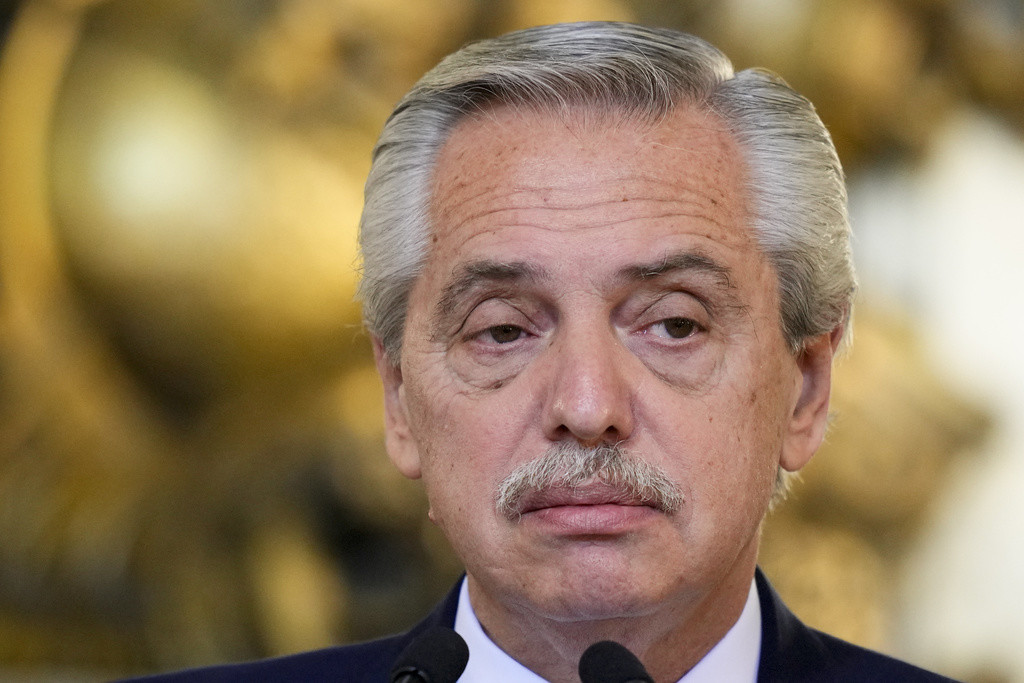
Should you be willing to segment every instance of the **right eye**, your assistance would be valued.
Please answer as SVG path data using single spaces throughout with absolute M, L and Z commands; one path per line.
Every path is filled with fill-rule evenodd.
M 521 327 L 510 324 L 502 324 L 487 328 L 480 334 L 488 336 L 491 341 L 500 344 L 507 344 L 518 340 L 523 336 L 524 331 Z
M 657 335 L 673 339 L 684 339 L 696 333 L 699 329 L 699 325 L 692 319 L 680 317 L 673 317 L 660 321 L 650 328 Z

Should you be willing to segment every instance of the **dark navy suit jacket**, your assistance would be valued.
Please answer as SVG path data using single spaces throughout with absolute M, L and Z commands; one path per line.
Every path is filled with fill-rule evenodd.
M 762 639 L 758 683 L 778 682 L 865 683 L 871 682 L 934 683 L 953 680 L 923 670 L 889 657 L 845 642 L 805 626 L 787 608 L 759 570 L 756 579 L 762 617 Z M 360 644 L 343 646 L 261 661 L 197 669 L 139 679 L 151 683 L 236 683 L 262 681 L 296 681 L 324 683 L 386 683 L 393 662 L 409 642 L 428 626 L 439 624 L 453 627 L 458 599 L 458 585 L 423 622 L 404 634 Z

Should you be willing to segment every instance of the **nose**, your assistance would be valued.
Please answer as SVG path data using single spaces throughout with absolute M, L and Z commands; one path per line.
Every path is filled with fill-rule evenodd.
M 545 409 L 545 433 L 550 440 L 557 441 L 573 438 L 585 446 L 592 446 L 625 441 L 633 431 L 633 413 L 632 390 L 627 376 L 628 360 L 625 356 L 625 348 L 614 334 L 610 332 L 602 335 L 570 335 L 558 340 L 549 350 L 553 358 L 549 366 L 549 392 Z

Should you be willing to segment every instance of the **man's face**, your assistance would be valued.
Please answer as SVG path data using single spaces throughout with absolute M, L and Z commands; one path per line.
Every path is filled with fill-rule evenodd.
M 776 274 L 752 238 L 741 152 L 715 115 L 678 109 L 657 125 L 639 125 L 589 111 L 562 116 L 501 108 L 461 122 L 441 151 L 433 186 L 431 242 L 426 263 L 411 292 L 399 369 L 378 358 L 386 389 L 389 454 L 405 475 L 424 478 L 433 520 L 442 527 L 468 571 L 472 599 L 482 622 L 500 610 L 570 621 L 646 615 L 662 608 L 683 615 L 732 580 L 745 593 L 756 557 L 758 529 L 780 465 L 798 470 L 816 449 L 823 430 L 831 352 L 827 337 L 794 357 L 781 334 Z M 683 496 L 678 509 L 662 511 L 612 484 L 590 481 L 573 490 L 533 491 L 511 516 L 495 507 L 499 485 L 513 470 L 566 443 L 590 446 L 617 444 L 631 456 L 660 470 Z

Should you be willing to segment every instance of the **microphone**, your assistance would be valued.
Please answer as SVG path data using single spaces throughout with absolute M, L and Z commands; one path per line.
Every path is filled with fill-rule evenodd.
M 390 674 L 390 683 L 455 683 L 466 667 L 469 657 L 468 647 L 462 637 L 450 628 L 442 626 L 434 626 L 425 630 L 410 643 L 396 659 Z
M 600 641 L 590 646 L 582 655 L 578 667 L 581 683 L 655 683 L 639 659 L 623 645 L 612 641 Z

